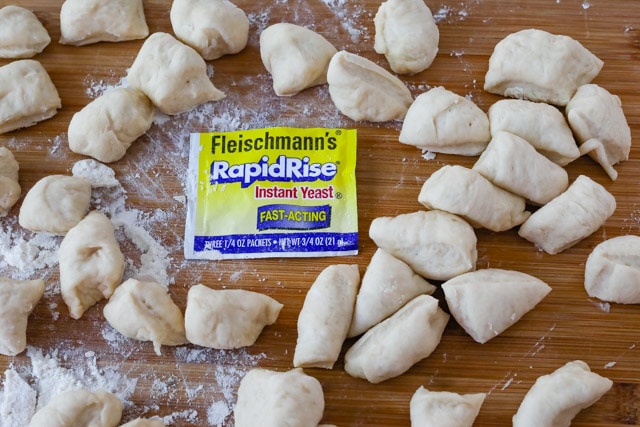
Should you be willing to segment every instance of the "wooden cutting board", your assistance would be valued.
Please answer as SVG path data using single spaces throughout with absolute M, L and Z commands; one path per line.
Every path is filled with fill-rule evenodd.
M 130 149 L 125 158 L 111 165 L 126 192 L 126 210 L 135 213 L 157 248 L 141 248 L 122 232 L 118 233 L 130 264 L 129 275 L 145 265 L 140 253 L 161 253 L 154 274 L 165 274 L 173 299 L 184 310 L 188 287 L 199 282 L 215 288 L 247 289 L 268 294 L 285 305 L 276 324 L 265 329 L 255 346 L 232 352 L 205 351 L 196 347 L 164 348 L 162 356 L 155 356 L 151 345 L 118 338 L 106 325 L 101 313 L 104 302 L 91 309 L 79 320 L 72 320 L 56 289 L 57 266 L 34 270 L 33 277 L 45 277 L 50 290 L 30 318 L 28 337 L 30 348 L 53 356 L 63 368 L 79 367 L 91 358 L 105 373 L 113 369 L 137 381 L 125 407 L 125 417 L 161 415 L 172 425 L 233 425 L 232 416 L 223 417 L 233 403 L 239 379 L 254 366 L 278 370 L 291 369 L 296 339 L 296 320 L 307 290 L 321 270 L 332 263 L 357 263 L 362 274 L 376 248 L 368 236 L 369 223 L 376 217 L 420 210 L 416 197 L 425 178 L 444 164 L 472 165 L 476 159 L 440 154 L 426 161 L 419 150 L 398 143 L 400 123 L 356 123 L 344 117 L 334 107 L 325 87 L 314 88 L 288 99 L 275 96 L 259 55 L 259 34 L 268 24 L 289 22 L 310 27 L 328 38 L 338 48 L 357 53 L 387 67 L 386 60 L 373 51 L 373 18 L 380 3 L 372 0 L 300 0 L 269 2 L 237 0 L 251 19 L 249 46 L 239 54 L 211 61 L 213 83 L 227 94 L 226 100 L 160 121 Z M 612 182 L 594 162 L 584 157 L 566 166 L 571 179 L 586 173 L 617 197 L 617 210 L 601 229 L 564 253 L 551 257 L 510 231 L 501 233 L 478 230 L 478 268 L 506 268 L 532 274 L 548 283 L 554 290 L 518 323 L 485 345 L 475 343 L 452 319 L 436 351 L 400 377 L 374 385 L 344 373 L 342 356 L 333 370 L 306 369 L 323 384 L 326 406 L 323 422 L 344 426 L 382 426 L 409 425 L 409 400 L 418 387 L 462 393 L 483 392 L 488 394 L 475 426 L 506 426 L 535 379 L 576 358 L 586 361 L 594 371 L 615 381 L 613 387 L 602 399 L 576 417 L 573 426 L 632 426 L 640 423 L 640 307 L 602 303 L 587 296 L 582 283 L 587 254 L 599 243 L 614 236 L 640 233 L 640 148 L 640 96 L 637 79 L 640 74 L 640 2 L 627 0 L 428 1 L 440 29 L 439 53 L 429 70 L 402 78 L 415 96 L 438 85 L 474 100 L 485 111 L 499 98 L 482 90 L 489 57 L 496 43 L 510 33 L 530 27 L 573 37 L 604 61 L 604 68 L 594 81 L 620 97 L 634 138 L 630 159 L 616 167 L 620 178 Z M 184 196 L 189 132 L 283 125 L 358 128 L 359 255 L 351 257 L 230 261 L 186 261 L 181 253 L 185 217 Z M 23 194 L 40 178 L 55 173 L 69 174 L 74 163 L 84 158 L 69 151 L 65 134 L 72 115 L 107 88 L 120 85 L 142 42 L 102 43 L 81 47 L 59 45 L 59 11 L 62 1 L 56 0 L 11 1 L 34 10 L 54 40 L 36 59 L 42 62 L 59 90 L 64 106 L 54 118 L 27 129 L 0 135 L 0 145 L 12 148 L 21 167 L 20 178 Z M 170 32 L 170 0 L 144 0 L 149 30 Z M 31 369 L 32 357 L 25 353 L 14 358 L 0 356 L 0 368 Z M 14 227 L 20 203 L 0 223 L 5 230 Z M 10 267 L 0 273 L 11 275 Z

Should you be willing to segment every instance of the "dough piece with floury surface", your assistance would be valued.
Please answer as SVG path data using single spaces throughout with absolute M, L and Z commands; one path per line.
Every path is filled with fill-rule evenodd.
M 18 181 L 19 177 L 19 165 L 11 151 L 4 147 L 0 147 L 0 218 L 13 207 L 20 197 L 21 192 L 21 188 Z
M 36 413 L 32 418 L 28 427 L 72 427 L 81 426 L 104 427 L 117 427 L 122 417 L 123 403 L 115 394 L 104 390 L 91 391 L 86 389 L 79 389 L 64 392 L 56 396 Z
M 166 425 L 162 420 L 158 419 L 152 419 L 138 418 L 127 423 L 120 426 L 121 427 L 165 427 Z
M 9 5 L 4 7 L 0 8 L 0 21 L 2 24 L 0 27 L 0 58 L 8 58 L 13 59 L 26 58 L 30 58 L 43 51 L 50 43 L 51 39 L 46 29 L 31 10 L 23 7 L 13 5 Z
M 37 303 L 41 298 L 45 290 L 45 284 L 43 280 L 16 280 L 8 278 L 0 277 L 0 354 L 10 356 L 14 356 L 25 351 L 27 340 L 26 333 L 29 316 Z
M 413 395 L 410 401 L 410 409 L 411 427 L 472 427 L 473 423 L 477 416 L 486 397 L 486 393 L 461 394 L 445 391 L 431 391 L 421 386 Z

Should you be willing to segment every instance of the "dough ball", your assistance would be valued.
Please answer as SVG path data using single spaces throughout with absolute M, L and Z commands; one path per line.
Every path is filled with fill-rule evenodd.
M 145 133 L 152 125 L 154 110 L 152 103 L 142 91 L 129 88 L 117 88 L 103 94 L 94 100 L 73 116 L 68 127 L 68 139 L 70 149 L 76 153 L 90 156 L 104 163 L 110 163 L 121 159 L 133 142 Z
M 166 289 L 160 283 L 139 281 L 134 279 L 129 279 L 117 287 L 103 311 L 104 316 L 111 326 L 124 336 L 133 339 L 153 342 L 155 353 L 161 356 L 161 345 L 177 346 L 187 343 L 185 332 L 184 318 L 180 309 L 172 300 Z
M 0 147 L 0 216 L 1 216 L 12 208 L 19 198 L 21 193 L 21 188 L 18 182 L 19 169 L 19 165 L 11 151 L 4 147 Z
M 565 106 L 580 86 L 590 82 L 601 70 L 603 62 L 577 41 L 568 36 L 556 35 L 537 29 L 526 29 L 508 35 L 495 46 L 489 61 L 489 68 L 485 77 L 484 89 L 490 92 L 509 97 L 538 101 L 560 106 Z
M 165 423 L 159 419 L 148 419 L 138 418 L 134 420 L 120 426 L 121 427 L 165 427 Z
M 45 290 L 45 283 L 41 280 L 16 280 L 8 278 L 0 277 L 0 354 L 8 356 L 14 356 L 24 351 L 26 347 L 26 334 L 28 318 L 37 303 L 41 298 Z
M 234 54 L 243 50 L 246 46 L 248 39 L 250 23 L 244 11 L 228 0 L 174 0 L 171 7 L 170 18 L 173 30 L 179 40 L 197 50 L 205 60 L 213 60 L 227 54 Z
M 58 175 L 51 175 L 41 179 L 27 192 L 19 212 L 19 223 L 22 227 L 35 232 L 42 231 L 60 235 L 64 235 L 70 229 L 80 222 L 86 215 L 89 207 L 91 196 L 91 185 L 88 180 L 72 176 Z
M 581 155 L 587 154 L 602 166 L 612 180 L 617 179 L 617 172 L 612 166 L 618 163 L 628 159 L 632 142 L 630 129 L 621 106 L 620 98 L 610 93 L 600 86 L 593 84 L 588 84 L 580 87 L 567 106 L 565 111 L 570 126 L 580 144 L 579 151 Z
M 260 35 L 260 54 L 263 64 L 272 77 L 273 81 L 273 89 L 278 96 L 289 96 L 294 95 L 307 88 L 327 83 L 327 70 L 331 59 L 337 51 L 335 47 L 321 35 L 307 28 L 287 23 L 277 23 L 266 28 Z
M 380 54 L 384 54 L 392 70 L 398 74 L 417 73 L 426 69 L 431 65 L 438 51 L 439 32 L 431 11 L 423 0 L 387 0 L 381 4 L 374 18 L 375 33 L 374 50 Z
M 0 21 L 2 24 L 0 27 L 0 58 L 9 58 L 13 59 L 22 58 L 30 58 L 43 51 L 49 44 L 51 40 L 47 31 L 32 11 L 20 6 L 9 5 L 0 9 Z
M 118 426 L 122 416 L 123 403 L 115 394 L 102 390 L 91 391 L 84 389 L 63 392 L 52 399 L 48 404 L 37 411 L 30 422 L 29 427 L 72 427 L 79 426 L 112 427 Z
M 399 138 L 399 142 L 434 152 L 475 156 L 482 153 L 491 138 L 488 117 L 475 103 L 441 87 L 436 87 L 418 96 L 408 109 Z
M 62 5 L 60 12 L 60 26 L 61 36 L 59 43 L 80 46 L 100 42 L 115 42 L 145 38 L 150 34 L 145 18 L 142 0 L 66 0 Z
M 430 391 L 421 386 L 413 395 L 410 401 L 410 409 L 411 427 L 472 427 L 486 396 L 486 393 L 478 393 L 461 395 L 456 393 L 443 391 L 439 392 L 434 391 Z
M 327 73 L 327 78 L 331 99 L 339 110 L 350 119 L 357 121 L 384 122 L 391 120 L 403 120 L 413 100 L 411 93 L 405 84 L 401 80 L 373 62 L 363 57 L 344 51 L 335 54 L 330 61 Z
M 185 328 L 188 341 L 195 344 L 216 349 L 233 349 L 253 345 L 265 326 L 275 323 L 283 305 L 269 296 L 254 292 L 237 289 L 215 290 L 199 284 L 189 289 L 185 314 Z
M 143 91 L 151 100 L 156 107 L 165 114 L 172 115 L 187 111 L 203 103 L 222 99 L 226 96 L 215 87 L 208 77 L 206 64 L 201 56 L 192 48 L 182 43 L 169 34 L 159 32 L 151 35 L 143 44 L 129 71 L 127 78 L 130 86 Z
M 26 127 L 32 126 L 41 121 L 53 117 L 62 106 L 57 90 L 48 73 L 38 61 L 27 59 L 12 62 L 0 68 L 0 97 L 2 101 L 0 105 L 0 134 Z

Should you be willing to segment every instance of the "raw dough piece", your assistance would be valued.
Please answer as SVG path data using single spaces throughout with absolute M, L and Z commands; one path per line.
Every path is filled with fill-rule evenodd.
M 345 356 L 345 371 L 355 377 L 366 379 L 372 383 L 378 383 L 400 375 L 410 369 L 414 364 L 430 355 L 438 345 L 445 327 L 450 317 L 438 307 L 438 300 L 428 295 L 420 295 L 412 300 L 390 317 L 367 331 L 347 352 Z
M 246 46 L 248 39 L 250 23 L 244 11 L 228 0 L 174 0 L 171 7 L 170 19 L 173 30 L 179 40 L 197 50 L 205 60 L 213 60 L 227 54 L 234 54 L 243 50 Z
M 149 30 L 145 18 L 142 0 L 66 0 L 62 5 L 60 12 L 60 26 L 61 36 L 59 43 L 80 46 L 104 41 L 113 42 L 142 39 L 148 36 Z
M 490 124 L 490 129 L 492 136 L 501 131 L 506 131 L 521 137 L 529 142 L 540 153 L 558 165 L 564 166 L 581 156 L 571 130 L 563 115 L 558 108 L 548 104 L 516 99 L 503 99 L 495 103 L 489 108 L 488 113 Z
M 438 51 L 439 37 L 439 32 L 431 11 L 423 0 L 387 0 L 381 4 L 374 18 L 375 33 L 374 48 L 377 53 L 384 54 L 392 70 L 398 74 L 411 73 L 417 73 L 426 69 L 431 65 Z
M 331 59 L 337 51 L 335 47 L 321 35 L 307 28 L 287 23 L 277 23 L 266 28 L 260 35 L 260 54 L 263 63 L 268 72 L 272 75 L 274 92 L 280 96 L 289 96 L 294 95 L 307 88 L 327 83 L 327 70 Z
M 121 427 L 165 427 L 165 423 L 159 419 L 147 419 L 139 418 L 134 420 L 120 426 Z
M 452 92 L 442 87 L 436 87 L 418 96 L 409 108 L 403 123 L 399 142 L 434 152 L 475 156 L 483 151 L 491 139 L 488 117 L 478 106 L 471 101 Z
M 496 45 L 489 61 L 489 68 L 485 77 L 484 90 L 509 97 L 545 102 L 560 106 L 565 106 L 580 86 L 590 82 L 601 70 L 604 63 L 577 41 L 567 36 L 551 34 L 545 31 L 536 29 L 527 29 L 510 34 Z
M 513 417 L 513 427 L 569 427 L 573 418 L 583 409 L 589 407 L 601 398 L 613 385 L 612 381 L 595 373 L 591 372 L 589 366 L 583 361 L 578 360 L 569 362 L 552 373 L 539 377 L 525 396 L 516 413 Z
M 567 189 L 569 184 L 568 173 L 560 166 L 538 153 L 532 145 L 524 139 L 518 136 L 507 132 L 502 131 L 494 134 L 493 139 L 472 168 L 496 185 L 528 200 L 535 204 L 542 205 L 547 203 Z
M 76 153 L 90 156 L 104 163 L 114 162 L 122 158 L 132 143 L 146 132 L 152 125 L 154 112 L 154 108 L 151 102 L 142 91 L 135 89 L 120 87 L 107 92 L 97 98 L 73 115 L 68 128 L 68 140 L 70 149 Z
M 531 212 L 526 211 L 525 199 L 500 188 L 496 186 L 473 169 L 469 169 L 458 165 L 446 165 L 435 172 L 425 181 L 419 194 L 418 201 L 429 209 L 439 209 L 459 215 L 468 221 L 473 227 L 483 227 L 496 232 L 510 229 L 524 222 L 529 216 Z
M 277 372 L 260 368 L 249 371 L 242 380 L 238 389 L 237 403 L 234 411 L 235 427 L 278 427 L 287 426 L 316 427 L 323 416 L 324 408 L 324 395 L 320 382 L 313 377 L 305 374 L 300 367 L 286 372 Z
M 428 279 L 445 280 L 463 273 L 474 270 L 477 259 L 477 252 L 476 247 L 477 239 L 473 228 L 461 218 L 443 211 L 434 210 L 432 211 L 420 211 L 399 215 L 395 217 L 380 217 L 373 220 L 370 226 L 369 235 L 376 245 L 385 251 L 408 264 L 415 272 Z
M 514 324 L 525 314 L 536 306 L 551 290 L 546 283 L 530 275 L 516 271 L 497 269 L 484 269 L 458 276 L 444 283 L 442 287 L 451 314 L 462 327 L 476 342 L 484 343 L 501 333 Z
M 83 389 L 64 392 L 55 397 L 35 414 L 31 420 L 29 427 L 71 427 L 80 426 L 103 427 L 117 427 L 121 419 L 123 406 L 121 401 L 115 394 L 102 390 L 91 391 Z
M 589 296 L 605 301 L 626 304 L 640 304 L 640 236 L 632 235 L 626 235 L 609 239 L 597 245 L 588 257 L 585 268 L 585 288 Z
M 357 297 L 352 320 L 347 337 L 353 337 L 361 334 L 391 315 L 412 299 L 421 294 L 432 294 L 437 288 L 418 275 L 404 262 L 388 253 L 379 247 L 372 257 L 363 277 Z
M 616 207 L 616 199 L 605 188 L 588 177 L 581 174 L 570 186 L 565 192 L 535 212 L 527 221 L 523 223 L 518 232 L 520 236 L 530 241 L 549 254 L 557 254 L 572 246 L 593 233 L 612 215 Z
M 112 327 L 126 337 L 144 341 L 152 341 L 156 354 L 161 355 L 160 349 L 161 345 L 175 346 L 188 343 L 185 334 L 184 318 L 178 306 L 173 302 L 166 289 L 160 283 L 139 281 L 134 279 L 128 279 L 117 288 L 103 310 L 103 314 Z
M 602 166 L 612 180 L 617 179 L 617 171 L 612 167 L 617 163 L 628 159 L 632 141 L 630 129 L 624 114 L 619 97 L 610 93 L 605 89 L 595 84 L 588 84 L 580 87 L 567 106 L 565 112 L 570 126 L 581 144 L 579 150 L 581 155 L 587 154 Z
M 51 39 L 46 29 L 31 10 L 19 6 L 9 5 L 0 9 L 0 21 L 2 24 L 0 27 L 0 58 L 9 58 L 13 59 L 22 58 L 30 58 L 43 51 L 49 44 Z
M 327 76 L 330 96 L 337 108 L 345 115 L 354 121 L 363 121 L 382 122 L 392 120 L 403 120 L 407 111 L 413 100 L 411 93 L 407 87 L 401 80 L 373 62 L 363 57 L 344 51 L 335 54 L 330 61 Z
M 26 127 L 32 126 L 39 122 L 53 117 L 62 106 L 61 101 L 56 88 L 47 72 L 38 61 L 26 59 L 12 62 L 0 68 L 0 117 L 0 134 Z
M 81 221 L 85 216 L 89 207 L 91 196 L 91 185 L 89 181 L 83 178 L 61 175 L 50 175 L 39 180 L 26 194 L 19 213 L 19 223 L 22 227 L 35 232 L 42 231 L 62 235 Z
M 130 87 L 142 90 L 159 110 L 168 115 L 174 115 L 191 109 L 206 102 L 219 100 L 225 97 L 224 93 L 217 89 L 209 79 L 207 72 L 207 66 L 202 57 L 192 48 L 182 43 L 169 34 L 160 32 L 151 35 L 143 44 L 127 76 Z
M 315 367 L 331 369 L 338 358 L 351 323 L 357 293 L 360 282 L 360 276 L 357 265 L 351 265 L 342 264 L 328 266 L 319 274 L 307 293 L 297 321 L 298 336 L 293 361 L 294 367 Z
M 98 211 L 92 211 L 81 221 L 69 230 L 62 241 L 58 252 L 60 275 L 60 284 L 62 297 L 69 309 L 70 316 L 75 319 L 79 319 L 88 308 L 94 305 L 103 298 L 109 298 L 113 293 L 116 287 L 121 283 L 125 267 L 125 260 L 115 236 L 114 226 L 104 214 Z
M 0 216 L 1 216 L 12 208 L 20 197 L 21 192 L 21 188 L 18 182 L 19 169 L 19 165 L 11 151 L 4 147 L 0 147 Z
M 30 420 L 36 411 L 38 392 L 25 381 L 13 367 L 4 371 L 5 377 L 3 383 L 3 392 L 0 398 L 0 420 L 2 420 L 4 427 L 17 427 L 28 426 Z
M 255 292 L 237 289 L 219 290 L 211 289 L 199 283 L 189 289 L 185 314 L 185 322 L 186 336 L 189 342 L 203 346 L 218 349 L 233 349 L 253 345 L 265 326 L 275 323 L 283 305 L 271 297 Z
M 14 356 L 24 351 L 26 347 L 26 333 L 28 318 L 35 306 L 42 296 L 45 290 L 45 285 L 43 280 L 16 280 L 0 277 L 0 354 L 10 356 Z
M 421 386 L 413 395 L 410 402 L 410 415 L 412 427 L 471 427 L 480 410 L 487 393 L 478 393 L 461 395 L 459 394 L 445 391 L 441 392 L 430 391 Z

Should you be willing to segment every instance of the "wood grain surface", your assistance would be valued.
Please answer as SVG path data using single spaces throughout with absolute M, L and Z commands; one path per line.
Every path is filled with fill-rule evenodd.
M 103 301 L 78 320 L 71 320 L 60 295 L 49 293 L 30 316 L 28 345 L 41 350 L 78 348 L 80 357 L 92 350 L 101 366 L 116 366 L 139 381 L 124 414 L 127 420 L 140 414 L 165 416 L 183 410 L 197 410 L 197 422 L 176 418 L 174 425 L 215 425 L 206 413 L 216 399 L 234 400 L 216 385 L 215 371 L 218 367 L 248 369 L 239 365 L 249 354 L 258 366 L 278 370 L 291 369 L 296 339 L 296 320 L 307 290 L 323 267 L 335 263 L 357 263 L 362 274 L 376 248 L 367 233 L 372 219 L 422 209 L 416 199 L 422 182 L 444 164 L 473 165 L 475 158 L 439 154 L 434 160 L 425 160 L 419 150 L 398 143 L 400 123 L 357 123 L 341 115 L 332 104 L 325 85 L 289 98 L 276 97 L 259 55 L 259 32 L 272 23 L 289 22 L 307 26 L 322 34 L 336 46 L 364 56 L 389 69 L 384 57 L 373 52 L 373 18 L 380 3 L 376 0 L 302 0 L 280 1 L 236 0 L 251 19 L 249 46 L 239 54 L 212 61 L 214 85 L 228 94 L 223 101 L 157 123 L 118 162 L 110 164 L 127 193 L 126 205 L 156 219 L 164 211 L 166 220 L 149 222 L 150 232 L 168 250 L 171 297 L 184 310 L 188 287 L 199 282 L 215 288 L 239 288 L 265 293 L 285 304 L 277 323 L 265 329 L 255 346 L 233 352 L 209 351 L 203 361 L 179 357 L 179 349 L 164 347 L 162 356 L 156 356 L 150 343 L 128 342 L 117 350 L 104 339 Z M 599 243 L 614 236 L 640 233 L 640 148 L 640 94 L 637 80 L 640 75 L 640 2 L 632 0 L 463 0 L 426 0 L 438 20 L 440 35 L 439 53 L 429 70 L 403 78 L 415 96 L 439 84 L 476 102 L 485 111 L 499 98 L 482 90 L 492 48 L 508 34 L 526 28 L 537 28 L 573 37 L 604 61 L 604 67 L 594 81 L 620 97 L 632 132 L 633 144 L 629 160 L 617 166 L 619 178 L 614 183 L 591 159 L 581 158 L 566 167 L 571 179 L 586 173 L 617 197 L 617 211 L 598 232 L 557 256 L 547 255 L 517 236 L 516 230 L 500 233 L 477 230 L 479 258 L 477 268 L 493 267 L 518 270 L 541 278 L 554 290 L 518 323 L 485 345 L 477 344 L 452 319 L 436 351 L 400 377 L 374 385 L 346 374 L 341 357 L 333 370 L 307 369 L 323 386 L 326 403 L 324 422 L 343 426 L 409 426 L 409 400 L 419 385 L 439 391 L 488 393 L 475 426 L 508 426 L 521 401 L 537 377 L 552 371 L 571 360 L 582 359 L 596 372 L 613 380 L 614 386 L 601 400 L 575 417 L 574 427 L 640 425 L 640 306 L 607 305 L 588 297 L 582 285 L 587 254 Z M 358 129 L 357 183 L 360 244 L 357 257 L 220 261 L 186 261 L 182 253 L 185 209 L 180 196 L 184 196 L 189 132 L 241 129 L 263 125 L 345 127 Z M 56 173 L 69 174 L 74 163 L 84 158 L 70 151 L 65 138 L 70 117 L 95 97 L 98 85 L 119 85 L 143 41 L 104 43 L 80 47 L 58 45 L 60 0 L 7 1 L 32 9 L 51 34 L 52 42 L 36 59 L 44 65 L 59 91 L 64 106 L 55 117 L 32 127 L 0 135 L 0 144 L 13 150 L 20 165 L 20 182 L 24 195 L 39 178 Z M 170 0 L 144 0 L 145 12 L 151 32 L 170 31 Z M 30 365 L 27 354 L 0 358 L 0 369 Z M 44 277 L 51 289 L 59 279 L 56 266 L 35 271 L 33 277 Z M 170 393 L 154 394 L 154 378 L 172 379 Z M 123 240 L 123 252 L 136 264 L 141 250 Z M 0 223 L 3 227 L 17 216 L 22 199 Z M 200 393 L 187 393 L 184 384 L 201 389 Z M 82 361 L 68 359 L 63 362 L 70 366 Z M 222 425 L 233 426 L 232 415 Z M 353 343 L 348 339 L 342 353 Z

